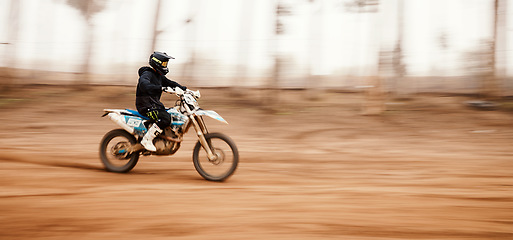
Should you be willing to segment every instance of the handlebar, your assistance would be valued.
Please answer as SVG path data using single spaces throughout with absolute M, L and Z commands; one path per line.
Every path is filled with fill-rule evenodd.
M 166 87 L 162 89 L 164 90 L 163 91 L 171 94 L 175 94 L 179 97 L 183 96 L 185 94 L 190 94 L 196 98 L 200 98 L 201 96 L 200 92 L 199 90 L 193 91 L 189 89 L 187 89 L 184 91 L 179 87 L 175 87 L 175 89 L 174 89 L 170 87 Z

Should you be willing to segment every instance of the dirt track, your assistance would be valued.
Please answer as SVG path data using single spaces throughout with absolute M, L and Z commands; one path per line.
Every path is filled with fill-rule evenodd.
M 98 143 L 104 134 L 117 126 L 101 116 L 103 108 L 133 108 L 134 87 L 96 87 L 89 91 L 77 92 L 67 88 L 46 86 L 14 91 L 1 96 L 0 137 L 0 239 L 513 239 L 513 113 L 500 111 L 477 111 L 461 105 L 468 98 L 451 96 L 422 96 L 410 101 L 392 102 L 384 116 L 359 116 L 361 96 L 357 94 L 326 93 L 322 101 L 308 102 L 301 100 L 301 92 L 287 92 L 280 95 L 283 108 L 277 114 L 266 114 L 247 99 L 258 99 L 258 93 L 248 93 L 243 101 L 233 97 L 222 97 L 223 90 L 202 90 L 202 108 L 217 110 L 231 124 L 226 126 L 209 120 L 210 130 L 227 133 L 235 140 L 241 153 L 241 162 L 235 175 L 224 183 L 206 182 L 195 171 L 190 158 L 195 138 L 190 132 L 178 153 L 172 157 L 142 157 L 136 167 L 128 175 L 104 172 L 98 157 Z M 167 95 L 168 106 L 173 98 Z

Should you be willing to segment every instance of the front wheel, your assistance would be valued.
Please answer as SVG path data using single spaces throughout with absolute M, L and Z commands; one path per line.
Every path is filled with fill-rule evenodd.
M 214 181 L 223 181 L 232 175 L 235 171 L 237 167 L 239 159 L 239 155 L 238 150 L 233 140 L 227 136 L 221 133 L 209 133 L 204 136 L 212 151 L 217 158 L 213 160 L 209 159 L 206 152 L 199 141 L 197 142 L 193 151 L 193 163 L 198 173 L 207 180 Z
M 101 160 L 107 171 L 120 173 L 124 173 L 129 171 L 137 164 L 139 157 L 139 152 L 136 152 L 129 154 L 129 150 L 131 146 L 137 143 L 135 137 L 126 131 L 122 129 L 116 129 L 107 133 L 103 138 L 100 145 L 100 156 Z

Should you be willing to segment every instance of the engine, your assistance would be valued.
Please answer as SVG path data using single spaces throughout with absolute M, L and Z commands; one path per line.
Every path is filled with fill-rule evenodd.
M 168 155 L 173 154 L 179 149 L 181 140 L 179 140 L 180 138 L 176 135 L 172 129 L 168 127 L 164 131 L 161 135 L 154 140 L 154 144 L 156 148 L 156 154 L 159 155 Z

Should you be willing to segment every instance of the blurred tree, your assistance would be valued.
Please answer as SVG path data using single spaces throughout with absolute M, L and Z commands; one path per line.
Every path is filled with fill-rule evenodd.
M 281 17 L 292 15 L 292 10 L 291 12 L 290 7 L 284 4 L 280 0 L 276 0 L 276 4 L 274 8 L 275 15 L 274 30 L 275 35 L 273 47 L 272 51 L 274 55 L 274 64 L 273 69 L 272 76 L 269 80 L 266 86 L 267 90 L 263 100 L 265 108 L 266 106 L 270 112 L 275 112 L 275 105 L 278 101 L 279 91 L 279 86 L 280 74 L 282 70 L 283 62 L 283 58 L 279 52 L 279 44 L 280 36 L 284 34 L 286 30 L 282 21 Z
M 496 44 L 496 74 L 499 79 L 498 80 L 502 85 L 503 87 L 508 86 L 512 86 L 508 84 L 507 72 L 507 53 L 508 55 L 507 46 L 507 42 L 508 28 L 507 24 L 508 12 L 507 14 L 508 5 L 507 7 L 508 1 L 506 0 L 501 0 L 496 3 L 497 8 L 496 10 L 496 34 L 495 38 Z M 506 92 L 502 91 L 501 94 L 506 94 Z
M 479 93 L 482 98 L 493 100 L 501 95 L 500 79 L 498 75 L 497 67 L 497 54 L 498 50 L 497 47 L 499 44 L 503 44 L 499 36 L 499 32 L 505 32 L 505 11 L 506 1 L 502 0 L 494 0 L 493 13 L 493 20 L 492 25 L 493 33 L 491 39 L 485 39 L 481 40 L 479 47 L 465 54 L 468 73 L 481 79 Z
M 195 77 L 196 67 L 199 59 L 196 53 L 197 32 L 198 26 L 197 27 L 198 22 L 196 16 L 199 10 L 197 6 L 202 4 L 196 0 L 189 0 L 189 10 L 188 17 L 185 19 L 184 24 L 186 27 L 186 36 L 187 42 L 186 47 L 188 50 L 189 58 L 187 62 L 183 66 L 182 71 L 182 75 L 185 81 L 190 85 L 194 85 L 196 80 Z
M 398 10 L 397 19 L 397 28 L 398 30 L 396 44 L 393 53 L 393 68 L 395 76 L 395 82 L 396 82 L 395 86 L 397 87 L 397 83 L 401 83 L 406 73 L 406 68 L 403 62 L 403 34 L 404 4 L 404 0 L 398 0 L 397 4 L 397 12 Z M 398 89 L 394 89 L 396 94 L 398 91 Z
M 494 19 L 493 24 L 493 33 L 492 40 L 489 44 L 489 48 L 490 55 L 488 59 L 489 66 L 487 67 L 489 70 L 487 76 L 483 77 L 482 89 L 482 93 L 485 97 L 493 99 L 499 97 L 501 94 L 499 77 L 497 73 L 497 47 L 500 40 L 498 36 L 498 32 L 499 28 L 505 28 L 504 24 L 499 24 L 499 20 L 505 19 L 506 15 L 502 16 L 505 12 L 502 8 L 505 6 L 506 2 L 505 0 L 494 0 L 493 15 Z M 505 31 L 505 29 L 501 29 L 501 31 Z
M 238 54 L 238 62 L 236 70 L 236 74 L 231 83 L 231 95 L 237 97 L 243 96 L 244 92 L 241 92 L 241 89 L 244 85 L 244 81 L 247 77 L 248 62 L 248 58 L 250 51 L 250 45 L 248 40 L 250 37 L 253 24 L 254 14 L 254 9 L 255 1 L 240 1 L 240 12 L 239 31 Z
M 356 12 L 361 13 L 370 12 L 374 13 L 379 11 L 378 10 L 379 0 L 351 0 L 348 2 L 346 2 L 345 7 L 346 7 L 346 11 L 351 12 Z
M 381 61 L 381 49 L 379 49 L 376 58 L 378 64 L 376 74 L 375 76 L 368 76 L 365 95 L 365 99 L 362 108 L 362 114 L 367 115 L 379 115 L 385 111 L 385 93 L 383 87 L 381 74 L 380 72 L 382 68 L 383 61 Z M 346 11 L 350 12 L 361 13 L 379 13 L 379 0 L 353 0 L 346 3 Z M 376 24 L 377 29 L 372 30 L 378 32 L 378 36 L 375 40 L 380 46 L 380 39 L 379 32 L 382 31 L 378 28 L 379 24 Z M 375 20 L 379 23 L 380 19 L 378 15 Z
M 156 51 L 157 42 L 157 38 L 158 36 L 162 31 L 161 32 L 158 28 L 160 13 L 160 8 L 161 0 L 157 0 L 157 5 L 155 8 L 155 19 L 153 22 L 153 37 L 151 40 L 151 45 L 150 52 Z
M 496 44 L 497 40 L 498 14 L 499 0 L 495 0 L 494 2 L 493 15 L 492 15 L 494 19 L 492 28 L 493 32 L 492 41 L 489 41 L 487 48 L 489 52 L 488 57 L 486 62 L 487 66 L 484 67 L 487 69 L 481 85 L 482 88 L 481 93 L 485 98 L 494 98 L 498 96 L 499 89 L 498 88 L 498 83 L 496 73 Z
M 10 87 L 14 82 L 14 79 L 17 77 L 15 69 L 16 67 L 16 51 L 18 35 L 19 24 L 20 8 L 20 2 L 17 0 L 11 0 L 9 15 L 9 24 L 7 24 L 7 42 L 1 44 L 6 44 L 4 56 L 6 64 L 6 68 L 0 68 L 0 91 L 8 91 Z
M 158 26 L 160 14 L 161 0 L 157 0 L 157 4 L 156 6 L 154 19 L 153 34 L 152 42 L 150 50 L 151 54 L 154 51 L 156 51 L 156 46 L 158 35 L 163 32 L 162 30 L 158 30 Z
M 479 43 L 477 47 L 476 47 L 471 51 L 465 53 L 466 73 L 472 76 L 475 76 L 481 79 L 485 79 L 490 73 L 492 71 L 491 66 L 492 59 L 491 59 L 493 55 L 491 50 L 492 40 L 490 39 L 482 39 Z
M 319 61 L 322 61 L 322 40 L 323 31 L 322 31 L 324 11 L 324 0 L 308 0 L 310 11 L 309 39 L 308 74 L 308 78 L 306 86 L 307 90 L 307 98 L 310 100 L 318 100 L 321 94 L 322 88 L 322 78 L 313 70 L 314 66 L 319 65 Z
M 278 1 L 276 8 L 276 20 L 275 33 L 278 35 L 280 35 L 284 33 L 284 27 L 281 21 L 280 17 L 283 16 L 288 16 L 292 15 L 292 13 L 290 9 L 290 7 L 284 5 Z
M 82 75 L 81 79 L 78 80 L 77 85 L 82 86 L 87 86 L 90 82 L 89 76 L 90 72 L 90 62 L 93 45 L 93 39 L 94 25 L 92 19 L 96 13 L 101 12 L 105 7 L 105 0 L 66 0 L 66 3 L 70 6 L 78 10 L 85 19 L 88 26 L 86 32 L 84 61 L 82 67 L 81 73 Z

